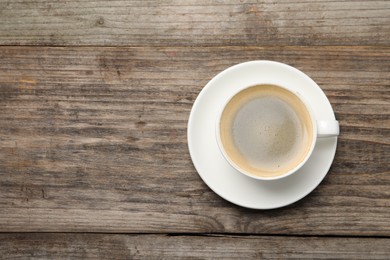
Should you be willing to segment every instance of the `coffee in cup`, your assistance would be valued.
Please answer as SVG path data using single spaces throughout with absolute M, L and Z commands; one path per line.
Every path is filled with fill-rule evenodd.
M 235 94 L 227 101 L 221 112 L 217 121 L 217 139 L 221 151 L 230 164 L 239 171 L 251 177 L 258 179 L 275 179 L 286 176 L 296 171 L 306 162 L 314 147 L 317 136 L 317 123 L 305 102 L 295 93 L 283 87 L 271 84 L 258 84 L 253 86 L 246 87 Z M 337 122 L 337 131 L 329 135 L 338 135 L 338 121 L 331 122 Z

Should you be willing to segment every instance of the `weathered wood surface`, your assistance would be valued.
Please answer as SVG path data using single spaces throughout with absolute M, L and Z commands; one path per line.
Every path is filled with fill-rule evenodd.
M 0 0 L 0 44 L 7 45 L 76 45 L 135 46 L 213 46 L 287 45 L 389 45 L 390 17 L 390 0 L 365 1 L 348 0 L 342 1 L 289 0 L 276 1 L 266 0 L 233 0 L 221 1 L 205 0 L 123 1 L 83 1 L 79 0 L 61 1 L 40 0 L 36 1 L 22 0 Z
M 79 259 L 173 259 L 182 258 L 202 259 L 293 259 L 388 259 L 390 252 L 390 240 L 382 238 L 332 238 L 310 237 L 268 237 L 246 236 L 242 237 L 236 236 L 187 236 L 151 235 L 122 235 L 100 234 L 37 234 L 0 234 L 0 255 L 5 259 L 40 259 L 44 258 Z
M 140 48 L 58 47 L 3 47 L 0 51 L 0 231 L 5 232 L 150 232 L 154 233 L 211 232 L 228 233 L 390 236 L 390 47 L 228 47 L 208 48 L 144 47 Z M 201 89 L 216 73 L 233 64 L 254 59 L 273 59 L 293 65 L 309 74 L 326 92 L 341 124 L 341 133 L 335 161 L 327 177 L 315 191 L 303 200 L 283 209 L 268 211 L 247 210 L 231 204 L 216 196 L 199 178 L 189 157 L 186 139 L 187 120 L 194 100 Z M 368 240 L 367 248 L 388 240 Z M 89 243 L 82 240 L 73 241 L 72 235 L 65 235 L 70 243 Z M 26 239 L 45 239 L 49 236 L 37 237 L 26 235 Z M 121 238 L 131 244 L 132 238 Z M 235 240 L 227 239 L 227 244 L 233 244 Z M 13 240 L 18 244 L 17 234 Z M 338 247 L 337 242 L 328 242 Z

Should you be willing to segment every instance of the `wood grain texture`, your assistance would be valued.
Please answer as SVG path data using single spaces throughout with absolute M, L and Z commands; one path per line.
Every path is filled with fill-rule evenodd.
M 0 0 L 0 45 L 76 45 L 133 46 L 210 46 L 307 45 L 389 45 L 390 17 L 390 2 L 386 0 L 368 1 L 351 0 L 329 1 L 299 0 L 288 1 L 255 0 L 225 1 L 200 0 L 128 1 L 121 0 L 111 1 L 84 1 L 78 0 L 64 1 L 40 0 L 31 2 L 27 0 Z
M 187 258 L 194 259 L 319 259 L 387 259 L 390 254 L 390 240 L 381 238 L 329 238 L 307 237 L 287 237 L 247 236 L 243 237 L 225 236 L 180 236 L 158 235 L 131 235 L 87 234 L 46 234 L 0 234 L 0 255 L 6 259 L 40 259 L 44 258 L 79 259 L 179 259 Z
M 154 47 L 131 48 L 67 47 L 0 47 L 0 231 L 7 232 L 150 232 L 154 233 L 209 232 L 228 233 L 390 236 L 390 47 L 218 47 L 202 48 Z M 187 120 L 194 100 L 201 89 L 216 73 L 236 63 L 255 59 L 270 59 L 288 63 L 302 70 L 318 82 L 330 99 L 341 125 L 341 133 L 335 161 L 327 177 L 315 191 L 301 201 L 283 209 L 268 211 L 258 211 L 241 208 L 226 202 L 211 191 L 199 178 L 191 162 L 186 143 Z

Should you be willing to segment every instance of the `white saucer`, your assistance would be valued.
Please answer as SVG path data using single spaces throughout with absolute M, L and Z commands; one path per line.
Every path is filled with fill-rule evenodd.
M 263 181 L 253 179 L 238 172 L 228 163 L 220 152 L 215 135 L 215 122 L 217 115 L 227 98 L 235 92 L 239 86 L 257 84 L 265 81 L 283 85 L 287 82 L 291 85 L 290 89 L 305 97 L 317 120 L 334 120 L 335 118 L 330 102 L 317 84 L 305 74 L 294 68 L 281 63 L 269 61 L 250 61 L 226 69 L 213 78 L 202 90 L 195 101 L 189 118 L 187 135 L 190 154 L 194 165 L 198 173 L 203 180 L 213 191 L 226 200 L 243 207 L 258 209 L 271 209 L 285 206 L 300 200 L 316 188 L 326 175 L 334 159 L 337 143 L 337 137 L 323 138 L 318 140 L 311 156 L 305 165 L 297 172 L 290 176 L 279 180 Z

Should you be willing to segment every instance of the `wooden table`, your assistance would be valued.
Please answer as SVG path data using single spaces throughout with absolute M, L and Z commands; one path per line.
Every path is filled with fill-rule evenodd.
M 276 1 L 228 0 L 100 1 L 0 0 L 0 258 L 181 258 L 307 258 L 390 259 L 390 1 L 318 1 L 310 0 Z M 310 195 L 288 207 L 266 211 L 245 209 L 225 201 L 209 189 L 198 175 L 189 156 L 186 133 L 189 114 L 195 98 L 207 82 L 220 71 L 234 64 L 257 59 L 275 60 L 292 65 L 305 72 L 317 82 L 328 96 L 340 123 L 341 131 L 335 160 L 326 178 Z

